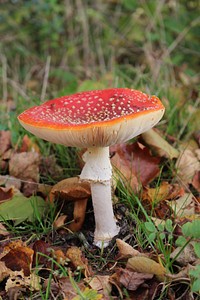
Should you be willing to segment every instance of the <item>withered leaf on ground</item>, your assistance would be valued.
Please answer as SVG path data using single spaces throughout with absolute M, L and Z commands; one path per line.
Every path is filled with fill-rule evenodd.
M 192 151 L 191 149 L 184 149 L 180 154 L 178 158 L 176 163 L 177 173 L 185 184 L 193 183 L 192 182 L 194 177 L 196 173 L 200 171 L 200 149 L 196 149 Z
M 153 274 L 159 279 L 157 280 L 163 281 L 165 277 L 166 271 L 166 270 L 162 265 L 147 257 L 143 256 L 137 256 L 135 257 L 129 258 L 127 263 L 126 267 L 131 269 L 136 272 L 142 273 Z
M 0 187 L 0 203 L 11 198 L 12 198 L 12 197 L 14 193 L 14 189 L 11 187 L 8 188 L 4 187 Z
M 47 255 L 48 257 L 50 253 L 49 244 L 42 240 L 39 240 L 35 241 L 32 247 L 32 248 L 34 252 L 33 258 L 33 262 L 32 265 L 34 266 L 38 265 L 42 265 L 46 263 L 48 260 Z
M 142 255 L 142 253 L 141 253 L 137 250 L 136 250 L 131 246 L 129 244 L 118 238 L 117 240 L 116 238 L 116 243 L 119 250 L 119 256 L 120 260 L 122 258 L 128 257 L 132 256 L 131 257 L 139 255 Z
M 91 278 L 88 278 L 86 281 L 91 288 L 97 291 L 103 295 L 105 296 L 109 296 L 111 295 L 112 287 L 109 280 L 110 278 L 110 276 L 108 275 L 97 275 Z
M 179 154 L 179 151 L 170 145 L 159 133 L 159 132 L 154 129 L 151 129 L 146 132 L 145 131 L 142 135 L 143 140 L 154 150 L 159 157 L 163 157 L 170 158 L 170 159 L 177 158 Z
M 112 164 L 116 170 L 115 175 L 116 177 L 122 175 L 121 177 L 136 191 L 140 185 L 145 185 L 151 182 L 159 173 L 159 166 L 160 158 L 156 157 L 153 157 L 150 153 L 149 149 L 140 143 L 136 142 L 131 144 L 121 144 L 113 146 L 110 149 L 111 155 L 113 155 L 111 159 Z
M 63 175 L 63 171 L 62 167 L 60 167 L 57 163 L 57 161 L 55 155 L 50 155 L 47 157 L 42 156 L 40 162 L 39 166 L 40 174 L 41 176 L 48 177 L 52 178 L 54 180 L 59 180 Z
M 32 273 L 28 276 L 25 276 L 24 272 L 22 271 L 16 271 L 12 272 L 6 283 L 6 288 L 5 286 L 6 291 L 11 292 L 11 290 L 15 291 L 16 288 L 18 288 L 23 291 L 27 290 L 24 288 L 27 288 L 32 291 L 39 291 L 41 288 L 40 284 L 40 280 L 39 276 L 34 273 Z M 19 298 L 15 298 L 13 299 L 17 299 Z
M 39 182 L 39 164 L 40 158 L 38 153 L 34 152 L 24 152 L 20 153 L 14 153 L 11 158 L 9 162 L 9 171 L 10 175 L 19 178 L 23 180 L 27 180 L 31 179 L 35 182 Z
M 2 185 L 6 187 L 14 187 L 19 190 L 20 190 L 21 186 L 21 180 L 12 176 L 6 175 L 0 175 L 0 185 Z
M 24 184 L 23 188 L 25 196 L 29 196 L 33 194 L 33 192 L 37 190 L 37 186 L 38 185 L 34 184 L 39 182 L 39 167 L 40 157 L 38 153 L 36 152 L 24 152 L 20 153 L 14 153 L 11 158 L 9 162 L 9 171 L 10 175 L 21 179 L 24 180 Z
M 170 254 L 170 258 L 174 259 L 175 257 L 177 262 L 182 266 L 186 266 L 193 263 L 198 259 L 195 253 L 194 249 L 193 242 L 188 243 L 183 249 L 181 248 L 183 247 L 179 246 Z
M 151 202 L 156 201 L 154 202 L 159 202 L 163 200 L 171 200 L 176 199 L 184 195 L 184 193 L 185 193 L 183 188 L 177 184 L 169 184 L 168 182 L 164 181 L 158 187 L 154 188 L 144 188 L 142 196 L 143 199 L 147 199 Z
M 58 278 L 58 282 L 61 290 L 62 292 L 65 296 L 67 300 L 71 300 L 77 295 L 76 290 L 75 290 L 73 285 L 69 277 L 64 277 L 62 278 Z M 82 281 L 81 281 L 77 283 L 76 284 L 81 291 L 83 291 L 85 288 L 84 282 Z
M 2 282 L 5 278 L 9 277 L 12 272 L 5 264 L 5 262 L 1 261 L 0 262 L 0 282 Z
M 1 261 L 5 262 L 6 267 L 12 270 L 13 271 L 19 271 L 23 270 L 23 272 L 25 276 L 29 276 L 30 275 L 31 265 L 32 265 L 33 253 L 34 253 L 32 249 L 28 247 L 22 246 L 18 246 L 20 247 L 13 248 L 1 258 Z
M 32 141 L 28 136 L 29 135 L 24 135 L 23 139 L 22 140 L 22 144 L 19 150 L 21 152 L 35 152 L 40 153 L 40 150 L 37 144 Z
M 0 156 L 2 156 L 11 146 L 11 132 L 9 131 L 5 131 L 1 130 L 0 133 Z
M 168 203 L 174 212 L 175 216 L 180 218 L 183 217 L 190 216 L 195 214 L 195 201 L 194 197 L 192 193 L 185 193 L 185 194 L 176 200 L 175 200 L 168 202 Z
M 84 256 L 82 252 L 79 248 L 75 246 L 71 246 L 67 251 L 66 253 L 66 257 L 70 259 L 70 261 L 74 267 L 75 268 L 80 267 L 82 272 L 85 276 L 86 277 L 88 277 L 92 275 L 92 272 L 87 260 Z
M 145 280 L 147 280 L 152 279 L 154 275 L 153 274 L 143 273 L 134 272 L 133 270 L 129 269 L 120 269 L 118 272 L 120 273 L 119 280 L 120 283 L 127 289 L 132 291 L 137 290 L 139 286 L 145 282 Z
M 0 235 L 4 236 L 8 236 L 10 234 L 2 223 L 0 223 Z

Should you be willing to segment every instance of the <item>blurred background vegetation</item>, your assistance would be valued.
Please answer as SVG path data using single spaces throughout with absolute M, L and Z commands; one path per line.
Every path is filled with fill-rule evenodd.
M 178 139 L 188 134 L 192 127 L 190 120 L 198 114 L 197 109 L 199 102 L 198 96 L 199 66 L 199 42 L 200 32 L 199 1 L 195 0 L 138 0 L 100 0 L 96 1 L 82 0 L 11 0 L 0 0 L 0 73 L 1 81 L 0 88 L 1 110 L 1 118 L 0 129 L 12 129 L 14 116 L 21 111 L 35 103 L 79 91 L 99 88 L 116 87 L 127 87 L 139 89 L 145 92 L 158 95 L 165 104 L 167 111 L 165 119 L 162 123 L 166 134 L 176 135 Z

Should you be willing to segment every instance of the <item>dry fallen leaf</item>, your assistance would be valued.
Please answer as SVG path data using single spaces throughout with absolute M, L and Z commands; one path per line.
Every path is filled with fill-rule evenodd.
M 128 257 L 129 256 L 134 257 L 132 256 L 142 255 L 142 253 L 140 253 L 140 252 L 136 250 L 131 246 L 127 243 L 120 239 L 116 239 L 116 243 L 119 250 L 119 254 L 120 258 Z
M 49 244 L 42 240 L 36 240 L 32 247 L 34 252 L 32 265 L 34 266 L 39 265 L 43 265 L 48 262 L 48 257 L 50 254 Z
M 67 300 L 71 300 L 77 295 L 76 290 L 75 290 L 73 285 L 69 277 L 65 277 L 61 278 L 58 278 L 58 280 L 59 286 L 62 292 L 65 296 L 65 299 Z M 79 281 L 81 282 L 76 283 L 77 287 L 82 291 L 85 289 L 85 285 L 84 285 L 83 281 Z
M 32 249 L 28 247 L 22 246 L 20 246 L 12 249 L 1 258 L 1 261 L 5 262 L 6 267 L 12 270 L 13 271 L 19 271 L 23 270 L 23 273 L 26 275 L 24 276 L 28 276 L 30 275 L 31 265 L 32 265 L 33 253 L 34 253 Z
M 88 278 L 86 281 L 91 288 L 97 291 L 97 292 L 103 294 L 101 295 L 109 296 L 111 295 L 112 287 L 109 281 L 110 276 L 106 275 L 97 275 L 91 278 Z
M 10 175 L 21 179 L 25 181 L 24 184 L 23 189 L 24 195 L 29 196 L 33 194 L 33 192 L 37 190 L 37 184 L 35 184 L 39 182 L 39 165 L 40 157 L 38 153 L 36 152 L 24 152 L 20 153 L 14 153 L 11 158 L 9 162 L 9 173 Z
M 22 184 L 21 180 L 12 176 L 4 175 L 0 175 L 0 185 L 2 185 L 9 188 L 9 187 L 13 187 L 17 189 L 18 190 L 20 190 Z
M 59 179 L 63 177 L 63 168 L 57 164 L 57 160 L 55 156 L 56 155 L 50 155 L 46 157 L 43 157 L 42 155 L 40 162 L 39 168 L 40 172 L 40 175 L 43 177 L 49 177 L 55 180 L 56 181 L 61 180 Z
M 149 258 L 142 256 L 138 256 L 130 258 L 129 257 L 126 267 L 136 272 L 142 273 L 153 274 L 157 277 L 158 280 L 163 281 L 165 277 L 166 271 L 164 267 L 160 264 Z
M 126 289 L 133 291 L 137 290 L 139 286 L 145 282 L 145 280 L 148 280 L 153 278 L 153 274 L 144 273 L 140 272 L 141 273 L 132 271 L 134 270 L 128 269 L 120 269 L 119 283 L 120 282 Z
M 11 158 L 9 164 L 9 174 L 12 176 L 19 178 L 23 180 L 28 180 L 32 179 L 35 183 L 39 181 L 39 154 L 35 152 L 23 152 L 21 153 L 14 153 Z
M 75 268 L 79 267 L 86 278 L 92 275 L 92 273 L 87 261 L 87 260 L 84 256 L 81 250 L 77 247 L 75 246 L 73 246 L 69 248 L 66 253 L 66 256 L 70 261 L 74 267 Z
M 22 144 L 19 151 L 22 152 L 36 152 L 40 154 L 40 150 L 37 144 L 32 141 L 28 136 L 29 135 L 24 135 L 23 139 L 22 140 Z
M 185 184 L 187 184 L 192 183 L 194 175 L 195 177 L 196 172 L 200 172 L 200 149 L 196 149 L 192 151 L 191 149 L 186 149 L 182 151 L 179 156 L 176 163 L 177 173 Z
M 179 155 L 179 151 L 170 145 L 155 129 L 151 129 L 146 132 L 142 134 L 142 137 L 145 142 L 154 150 L 159 157 L 163 157 L 170 158 L 170 159 L 177 158 Z
M 12 197 L 14 193 L 14 189 L 12 187 L 6 188 L 8 187 L 0 187 L 0 203 L 11 198 L 12 198 Z
M 164 181 L 159 185 L 161 186 L 154 188 L 145 188 L 142 195 L 143 200 L 146 199 L 144 200 L 148 199 L 151 202 L 155 201 L 156 203 L 161 201 L 164 200 L 172 200 L 184 195 L 184 189 L 177 184 L 169 184 L 168 182 Z
M 40 280 L 39 276 L 34 273 L 30 274 L 30 276 L 25 276 L 23 272 L 24 271 L 14 271 L 7 280 L 5 289 L 8 293 L 9 289 L 11 289 L 17 287 L 21 288 L 26 287 L 30 290 L 33 291 L 39 291 L 41 288 L 40 284 Z M 24 289 L 23 291 L 25 291 Z M 17 297 L 16 299 L 18 299 Z
M 0 235 L 4 236 L 8 236 L 10 234 L 2 223 L 0 223 Z
M 195 204 L 194 197 L 192 193 L 185 193 L 184 195 L 176 200 L 175 200 L 168 202 L 168 203 L 174 212 L 175 216 L 179 218 L 194 215 L 195 213 Z
M 0 158 L 11 146 L 11 132 L 9 131 L 2 131 L 4 130 L 0 131 Z
M 156 157 L 153 157 L 150 153 L 149 149 L 140 143 L 136 142 L 132 144 L 121 144 L 113 146 L 110 149 L 112 157 L 111 161 L 114 168 L 116 178 L 121 177 L 132 189 L 137 190 L 140 184 L 145 185 L 152 181 L 159 173 L 159 166 L 160 158 Z
M 66 222 L 67 216 L 65 215 L 60 215 L 62 216 L 58 216 L 58 217 L 53 223 L 53 227 L 54 229 L 58 229 L 64 226 Z
M 1 261 L 0 262 L 0 282 L 2 282 L 5 278 L 9 277 L 12 272 L 9 268 L 6 267 L 5 262 Z
M 176 258 L 176 262 L 177 262 L 182 266 L 187 266 L 189 264 L 193 264 L 198 259 L 195 253 L 193 245 L 193 242 L 191 242 L 184 247 L 185 248 L 180 247 L 180 246 L 175 249 L 174 250 L 170 255 L 171 260 L 172 259 Z

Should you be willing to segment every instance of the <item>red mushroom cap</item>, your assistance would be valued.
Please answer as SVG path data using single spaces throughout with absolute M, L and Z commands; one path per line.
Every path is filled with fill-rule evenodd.
M 47 101 L 41 105 L 30 108 L 18 116 L 20 123 L 29 131 L 37 136 L 49 141 L 62 144 L 69 146 L 87 147 L 94 146 L 107 146 L 125 141 L 153 127 L 161 118 L 164 112 L 164 107 L 159 99 L 155 96 L 149 96 L 139 91 L 126 88 L 112 88 L 114 89 L 97 90 L 78 93 Z

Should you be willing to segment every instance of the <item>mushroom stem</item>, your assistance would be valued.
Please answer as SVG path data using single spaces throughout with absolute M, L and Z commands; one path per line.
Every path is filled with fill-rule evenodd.
M 104 247 L 108 246 L 109 242 L 114 236 L 118 234 L 119 230 L 115 222 L 112 204 L 111 187 L 112 167 L 110 162 L 109 153 L 109 147 L 94 147 L 89 149 L 84 153 L 83 158 L 85 164 L 80 175 L 80 179 L 90 181 L 91 185 L 91 190 L 93 206 L 94 210 L 95 222 L 96 226 L 94 238 L 94 243 L 99 247 Z
M 91 189 L 93 204 L 95 219 L 95 223 L 94 244 L 99 247 L 106 247 L 112 239 L 113 237 L 117 235 L 119 231 L 119 227 L 116 224 L 113 211 L 111 193 L 111 188 L 110 179 L 109 181 L 102 183 L 98 182 L 94 183 L 91 183 Z

